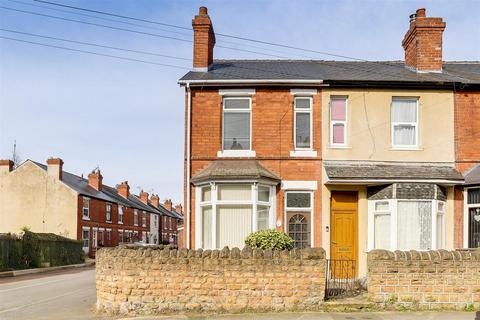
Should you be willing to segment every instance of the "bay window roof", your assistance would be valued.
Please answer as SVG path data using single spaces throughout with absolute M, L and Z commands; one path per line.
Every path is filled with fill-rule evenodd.
M 467 171 L 465 175 L 465 184 L 468 185 L 480 185 L 480 165 L 478 165 Z
M 192 181 L 194 184 L 198 184 L 209 181 L 242 180 L 267 180 L 275 183 L 276 184 L 280 182 L 280 178 L 274 173 L 267 169 L 255 160 L 216 160 L 203 169 L 192 177 Z

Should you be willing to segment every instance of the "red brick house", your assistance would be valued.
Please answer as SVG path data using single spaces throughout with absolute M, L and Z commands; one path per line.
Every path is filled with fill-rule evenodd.
M 479 162 L 480 155 L 474 147 L 479 140 L 478 99 L 480 62 L 447 62 L 442 57 L 442 37 L 446 24 L 442 18 L 427 17 L 425 9 L 419 9 L 411 16 L 403 41 L 399 40 L 405 55 L 405 61 L 369 62 L 365 61 L 283 60 L 214 60 L 214 50 L 216 39 L 212 21 L 205 7 L 201 7 L 192 22 L 194 33 L 193 69 L 178 81 L 185 89 L 185 127 L 185 246 L 192 248 L 221 248 L 225 245 L 243 247 L 245 235 L 257 230 L 272 228 L 283 231 L 293 238 L 296 247 L 317 246 L 324 247 L 330 259 L 355 261 L 357 270 L 361 275 L 366 273 L 366 251 L 376 248 L 410 250 L 451 249 L 462 246 L 460 242 L 464 208 L 457 195 L 477 171 L 463 171 Z M 464 118 L 469 116 L 468 125 L 464 126 Z
M 182 205 L 178 204 L 173 208 L 171 199 L 167 199 L 162 206 L 161 205 L 163 214 L 161 218 L 160 232 L 161 242 L 167 244 L 172 244 L 178 246 L 178 237 L 177 226 L 179 222 L 183 220 L 182 209 Z
M 96 169 L 89 174 L 87 178 L 73 174 L 63 170 L 63 160 L 58 158 L 50 158 L 45 165 L 28 159 L 13 171 L 11 160 L 4 160 L 0 161 L 2 195 L 0 203 L 3 212 L 9 212 L 9 215 L 2 215 L 1 232 L 19 232 L 22 227 L 26 226 L 35 232 L 50 232 L 76 239 L 83 240 L 85 252 L 90 256 L 94 256 L 97 248 L 105 246 L 115 246 L 121 243 L 129 243 L 138 242 L 158 244 L 161 240 L 159 236 L 161 216 L 168 214 L 158 202 L 158 195 L 153 195 L 149 200 L 149 194 L 142 191 L 138 196 L 131 193 L 127 180 L 114 187 L 103 184 L 103 177 L 100 170 Z

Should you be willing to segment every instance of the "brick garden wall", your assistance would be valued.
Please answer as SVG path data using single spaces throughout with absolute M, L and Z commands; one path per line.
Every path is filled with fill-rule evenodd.
M 324 250 L 320 248 L 286 251 L 225 249 L 221 250 L 189 250 L 185 249 L 173 250 L 162 246 L 138 247 L 132 244 L 115 248 L 103 248 L 97 252 L 96 269 L 97 310 L 132 315 L 177 312 L 226 312 L 259 311 L 316 310 L 321 308 L 324 299 L 326 262 Z
M 368 255 L 368 292 L 372 300 L 377 303 L 397 304 L 405 307 L 425 309 L 463 309 L 473 304 L 477 309 L 480 305 L 480 250 L 474 251 L 449 251 L 443 250 L 423 252 L 411 251 L 400 251 L 373 250 Z

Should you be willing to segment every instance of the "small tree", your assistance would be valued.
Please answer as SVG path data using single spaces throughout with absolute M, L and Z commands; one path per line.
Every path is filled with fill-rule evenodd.
M 288 236 L 284 233 L 272 229 L 268 230 L 263 230 L 252 233 L 245 238 L 245 243 L 248 247 L 253 248 L 265 249 L 280 250 L 289 250 L 293 248 L 294 241 Z

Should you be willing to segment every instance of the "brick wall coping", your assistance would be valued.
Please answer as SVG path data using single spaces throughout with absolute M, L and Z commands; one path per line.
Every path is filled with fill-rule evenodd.
M 246 247 L 243 249 L 236 248 L 229 249 L 227 246 L 220 250 L 202 250 L 204 249 L 190 250 L 185 248 L 177 249 L 162 245 L 151 245 L 147 246 L 134 244 L 129 244 L 116 247 L 105 247 L 98 250 L 97 255 L 107 254 L 111 256 L 125 256 L 136 257 L 158 255 L 165 258 L 202 259 L 258 259 L 269 260 L 273 259 L 290 260 L 318 260 L 325 259 L 325 250 L 322 248 L 312 248 L 285 250 L 271 250 L 253 249 Z
M 398 250 L 394 251 L 376 249 L 368 252 L 368 260 L 371 261 L 377 260 L 386 261 L 396 261 L 396 262 L 420 260 L 425 261 L 429 261 L 433 263 L 438 263 L 444 260 L 462 261 L 469 260 L 480 260 L 480 249 L 464 250 L 456 250 L 452 251 L 444 250 L 416 251 L 417 250 L 403 251 Z

